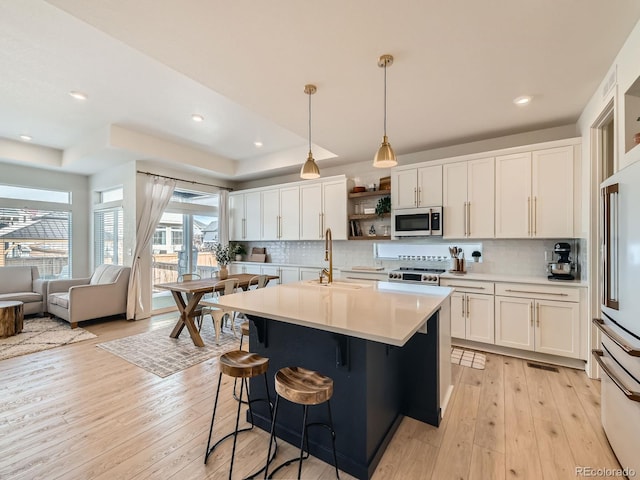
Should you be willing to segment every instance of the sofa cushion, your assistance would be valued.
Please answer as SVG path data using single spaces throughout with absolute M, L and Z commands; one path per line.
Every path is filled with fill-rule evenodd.
M 48 300 L 49 304 L 56 305 L 60 306 L 61 308 L 68 309 L 69 301 L 69 293 L 56 293 L 54 294 L 50 294 Z
M 0 267 L 0 292 L 5 293 L 13 293 L 28 292 L 33 290 L 33 280 L 38 278 L 38 273 L 37 268 L 28 266 L 10 266 L 6 267 Z
M 122 270 L 124 266 L 116 265 L 112 265 L 104 264 L 97 267 L 95 271 L 90 280 L 90 284 L 105 284 L 114 283 Z
M 43 299 L 41 294 L 32 292 L 19 292 L 15 293 L 0 293 L 0 301 L 20 301 L 24 303 L 41 302 Z

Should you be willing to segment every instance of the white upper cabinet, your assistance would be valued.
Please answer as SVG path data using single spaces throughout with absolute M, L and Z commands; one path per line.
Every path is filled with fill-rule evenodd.
M 261 191 L 262 215 L 262 240 L 295 240 L 299 239 L 300 220 L 300 190 L 298 186 L 294 186 L 271 190 Z
M 319 240 L 323 238 L 322 223 L 322 214 L 323 210 L 322 195 L 322 185 L 319 183 L 314 183 L 300 186 L 300 240 Z
M 443 168 L 443 238 L 494 238 L 494 157 L 475 160 L 445 164 Z
M 247 193 L 236 192 L 229 194 L 229 238 L 231 241 L 254 240 L 261 240 L 261 191 Z
M 437 207 L 442 205 L 442 165 L 432 165 L 418 168 L 398 170 L 391 171 L 391 181 L 392 209 L 400 209 L 424 207 Z
M 496 238 L 531 238 L 574 237 L 574 155 L 573 146 L 566 146 L 496 157 Z
M 301 213 L 300 224 L 300 240 L 323 240 L 326 228 L 331 228 L 333 240 L 347 240 L 347 191 L 346 178 L 342 179 L 304 185 L 300 186 L 300 209 Z

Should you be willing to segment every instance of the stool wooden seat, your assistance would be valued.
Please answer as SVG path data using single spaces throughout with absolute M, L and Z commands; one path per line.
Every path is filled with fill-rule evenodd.
M 286 367 L 278 371 L 275 376 L 275 391 L 282 397 L 294 403 L 305 405 L 317 405 L 325 402 L 331 398 L 333 394 L 333 380 L 330 378 L 313 371 L 299 367 Z
M 268 370 L 269 360 L 256 354 L 239 350 L 224 353 L 220 357 L 220 372 L 235 378 L 251 378 L 263 374 Z
M 321 426 L 328 430 L 332 439 L 334 466 L 337 480 L 339 477 L 335 444 L 336 435 L 333 426 L 330 402 L 333 392 L 333 380 L 317 372 L 300 367 L 286 367 L 279 370 L 275 376 L 276 399 L 272 417 L 272 423 L 269 447 L 267 454 L 267 462 L 264 468 L 265 472 L 265 478 L 271 478 L 280 469 L 298 461 L 298 479 L 301 479 L 302 462 L 309 457 L 307 441 L 307 428 L 314 426 Z M 287 460 L 272 471 L 270 476 L 268 469 L 271 459 L 271 443 L 275 438 L 275 428 L 277 419 L 278 405 L 281 398 L 303 406 L 302 426 L 299 457 Z M 315 422 L 307 424 L 308 407 L 326 403 L 328 414 L 328 423 Z
M 229 480 L 231 480 L 233 468 L 238 433 L 251 430 L 254 426 L 252 403 L 258 401 L 265 401 L 269 406 L 271 416 L 273 411 L 270 401 L 268 384 L 266 375 L 269 365 L 269 359 L 256 354 L 240 350 L 232 350 L 219 356 L 219 376 L 209 434 L 204 462 L 206 464 L 209 456 L 220 443 L 230 437 L 234 437 L 229 474 Z M 238 405 L 234 430 L 221 438 L 211 447 L 214 424 L 223 373 L 236 379 L 240 379 L 240 394 L 238 398 Z M 267 397 L 262 399 L 252 399 L 248 387 L 247 379 L 263 375 Z M 251 422 L 251 427 L 239 429 L 240 408 L 243 403 L 249 405 L 249 415 Z M 247 401 L 242 400 L 244 391 L 246 391 Z M 262 468 L 251 477 L 262 471 Z M 276 451 L 270 460 L 275 457 Z

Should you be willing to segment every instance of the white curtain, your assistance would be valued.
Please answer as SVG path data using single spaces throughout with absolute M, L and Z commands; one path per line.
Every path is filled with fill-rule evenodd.
M 228 190 L 221 190 L 219 194 L 218 224 L 218 240 L 221 245 L 227 245 L 229 241 L 229 226 L 228 203 Z
M 144 202 L 137 221 L 136 238 L 136 244 L 128 287 L 127 308 L 127 319 L 135 319 L 136 307 L 143 308 L 142 304 L 140 282 L 140 257 L 149 246 L 151 240 L 164 211 L 172 196 L 176 185 L 176 180 L 154 176 L 148 176 L 145 183 L 144 192 Z

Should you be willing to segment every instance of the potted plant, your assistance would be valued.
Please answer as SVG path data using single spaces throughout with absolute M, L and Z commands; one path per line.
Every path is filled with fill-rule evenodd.
M 219 273 L 219 277 L 222 281 L 228 277 L 228 271 L 227 266 L 231 260 L 231 254 L 230 250 L 229 245 L 224 245 L 217 243 L 214 248 L 214 252 L 217 264 L 220 268 Z
M 239 243 L 234 243 L 230 248 L 232 255 L 234 255 L 236 261 L 241 261 L 242 259 L 242 255 L 244 255 L 247 253 L 246 249 L 244 245 Z
M 382 217 L 385 213 L 390 213 L 391 209 L 391 198 L 390 196 L 386 196 L 379 199 L 375 208 L 375 211 L 378 216 Z
M 479 251 L 473 251 L 472 253 L 472 257 L 474 262 L 479 262 L 481 256 L 481 252 Z

